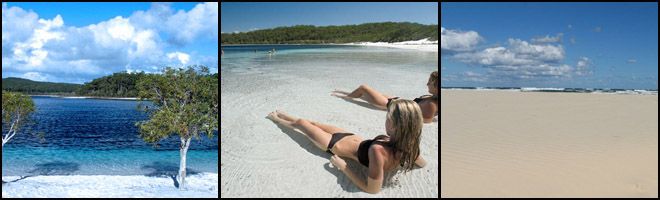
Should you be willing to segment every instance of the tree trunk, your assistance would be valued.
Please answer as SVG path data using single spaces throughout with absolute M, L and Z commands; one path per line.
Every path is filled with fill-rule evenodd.
M 183 190 L 185 184 L 186 168 L 186 157 L 188 149 L 190 145 L 191 138 L 181 138 L 180 155 L 180 160 L 179 179 L 179 190 Z

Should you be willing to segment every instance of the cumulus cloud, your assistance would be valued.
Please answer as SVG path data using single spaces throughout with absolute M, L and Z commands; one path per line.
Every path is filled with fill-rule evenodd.
M 473 72 L 461 74 L 469 81 L 478 82 L 488 79 L 490 77 L 506 77 L 514 79 L 533 79 L 555 77 L 571 77 L 575 75 L 581 76 L 593 74 L 592 68 L 593 64 L 589 58 L 585 57 L 580 57 L 575 67 L 563 63 L 566 56 L 563 46 L 549 41 L 558 41 L 558 40 L 545 38 L 542 42 L 532 43 L 518 39 L 509 39 L 507 46 L 499 46 L 488 48 L 481 50 L 457 53 L 451 58 L 471 65 L 484 67 L 488 69 L 489 73 L 485 75 L 479 74 Z
M 565 58 L 565 51 L 561 45 L 543 44 L 532 44 L 528 42 L 517 39 L 509 39 L 507 47 L 498 47 L 488 48 L 481 51 L 460 53 L 455 55 L 454 58 L 466 63 L 483 66 L 501 72 L 506 75 L 516 76 L 522 78 L 529 78 L 535 76 L 566 76 L 570 71 L 570 67 L 558 64 Z
M 452 52 L 463 51 L 468 51 L 474 49 L 478 43 L 482 41 L 483 39 L 477 32 L 473 31 L 461 31 L 446 29 L 443 27 L 441 27 L 441 51 L 448 51 Z
M 3 4 L 2 11 L 2 60 L 3 76 L 31 77 L 39 80 L 56 79 L 60 81 L 81 83 L 97 77 L 119 71 L 135 71 L 158 72 L 160 67 L 192 63 L 206 65 L 217 71 L 217 56 L 210 56 L 194 52 L 185 52 L 179 49 L 199 40 L 217 42 L 218 22 L 217 3 L 200 3 L 189 11 L 181 10 L 175 12 L 169 3 L 154 3 L 147 11 L 137 11 L 128 16 L 116 16 L 96 23 L 78 27 L 65 25 L 66 19 L 60 14 L 51 19 L 42 19 L 33 10 L 27 11 L 22 8 Z
M 218 2 L 208 2 L 199 4 L 189 11 L 180 10 L 175 13 L 170 7 L 168 3 L 154 3 L 149 11 L 137 11 L 129 18 L 138 26 L 155 29 L 165 32 L 173 36 L 167 40 L 172 44 L 183 45 L 190 43 L 199 37 L 217 39 L 218 33 Z
M 190 58 L 191 57 L 187 54 L 180 52 L 175 52 L 167 54 L 167 57 L 170 59 L 177 59 L 180 63 L 184 65 L 187 64 Z
M 31 36 L 25 41 L 14 43 L 12 48 L 13 56 L 18 64 L 24 64 L 24 70 L 32 70 L 40 68 L 47 57 L 50 50 L 44 48 L 45 44 L 52 40 L 64 40 L 64 33 L 56 30 L 63 26 L 63 21 L 60 15 L 57 15 L 54 19 L 50 20 L 39 19 L 38 24 L 35 28 Z

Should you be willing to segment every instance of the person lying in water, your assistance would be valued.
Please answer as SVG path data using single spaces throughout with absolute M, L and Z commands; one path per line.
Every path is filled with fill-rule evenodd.
M 383 183 L 384 173 L 402 168 L 407 172 L 412 170 L 414 166 L 425 167 L 426 161 L 420 156 L 420 139 L 423 125 L 421 112 L 418 104 L 411 100 L 395 100 L 388 106 L 385 124 L 387 135 L 380 135 L 370 140 L 365 140 L 358 135 L 346 131 L 340 128 L 330 125 L 295 117 L 278 110 L 269 114 L 268 118 L 291 129 L 301 131 L 320 149 L 333 155 L 329 161 L 341 171 L 359 188 L 368 193 L 374 194 L 380 191 Z M 347 168 L 345 158 L 357 161 L 369 169 L 366 178 L 356 176 L 354 172 Z
M 428 91 L 431 95 L 424 95 L 412 100 L 420 106 L 424 120 L 424 123 L 429 123 L 433 122 L 433 118 L 438 115 L 438 90 L 439 86 L 438 81 L 438 72 L 434 70 L 431 74 L 427 83 Z M 333 96 L 350 99 L 355 98 L 361 98 L 380 109 L 385 110 L 388 103 L 393 99 L 397 99 L 400 97 L 394 97 L 383 94 L 365 84 L 363 84 L 352 92 L 348 92 L 337 90 L 333 91 Z

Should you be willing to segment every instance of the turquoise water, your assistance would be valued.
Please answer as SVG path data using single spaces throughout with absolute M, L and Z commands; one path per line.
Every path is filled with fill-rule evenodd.
M 104 100 L 98 99 L 73 99 L 42 97 L 33 97 L 37 109 L 32 116 L 33 123 L 25 127 L 23 132 L 15 136 L 3 147 L 2 156 L 2 172 L 3 176 L 12 175 L 52 175 L 73 174 L 96 175 L 151 175 L 177 172 L 179 164 L 178 137 L 170 137 L 160 142 L 158 148 L 143 141 L 138 135 L 138 131 L 134 124 L 139 121 L 147 119 L 146 115 L 136 109 L 139 102 L 135 101 Z M 191 172 L 212 172 L 217 173 L 218 153 L 218 140 L 217 135 L 213 138 L 200 137 L 200 140 L 193 140 L 187 155 L 187 166 Z M 39 138 L 29 133 L 43 133 L 44 139 Z
M 223 46 L 224 54 L 221 58 L 221 71 L 222 77 L 241 75 L 289 72 L 293 75 L 302 74 L 317 74 L 331 71 L 344 73 L 349 76 L 352 71 L 368 71 L 372 73 L 380 73 L 384 70 L 395 72 L 402 70 L 413 72 L 429 73 L 438 69 L 438 52 L 426 52 L 414 50 L 378 47 L 353 46 L 348 45 L 244 45 L 240 46 Z M 272 49 L 276 49 L 275 53 L 269 54 Z

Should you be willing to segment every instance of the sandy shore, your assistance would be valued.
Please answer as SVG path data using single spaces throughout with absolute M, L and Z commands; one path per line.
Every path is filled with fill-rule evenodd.
M 443 91 L 441 97 L 441 197 L 658 197 L 658 95 L 585 94 L 493 91 Z
M 214 173 L 199 173 L 201 174 L 190 175 L 186 177 L 186 188 L 182 191 L 175 187 L 174 181 L 171 177 L 157 176 L 159 177 L 137 176 L 81 175 L 61 176 L 30 176 L 26 177 L 10 176 L 3 176 L 2 179 L 9 183 L 3 183 L 2 190 L 2 198 L 12 197 L 17 198 L 37 198 L 96 197 L 155 197 L 159 198 L 172 197 L 178 198 L 185 197 L 210 198 L 218 198 L 218 174 Z
M 99 99 L 118 100 L 129 100 L 136 101 L 140 99 L 136 97 L 105 97 L 87 96 L 70 96 L 52 95 L 31 95 L 29 96 L 44 97 L 62 98 L 73 99 Z
M 390 48 L 409 49 L 423 51 L 434 52 L 438 52 L 438 41 L 430 41 L 427 39 L 421 39 L 423 40 L 412 41 L 408 41 L 392 43 L 378 42 L 368 42 L 348 43 L 344 45 L 354 45 L 369 46 L 386 47 Z
M 423 70 L 415 69 L 398 70 L 381 68 L 382 64 L 374 64 L 374 68 L 362 64 L 360 70 L 351 67 L 354 63 L 343 65 L 309 60 L 309 63 L 300 63 L 293 65 L 264 66 L 231 70 L 223 74 L 221 82 L 222 91 L 221 114 L 221 197 L 356 197 L 438 197 L 438 121 L 424 125 L 421 142 L 421 153 L 428 163 L 427 167 L 396 175 L 386 182 L 380 193 L 374 195 L 363 192 L 352 183 L 344 174 L 333 167 L 329 161 L 331 155 L 318 149 L 303 135 L 278 126 L 266 118 L 269 112 L 279 109 L 296 116 L 334 125 L 369 139 L 385 133 L 385 111 L 373 109 L 361 102 L 353 103 L 330 95 L 334 89 L 351 90 L 364 83 L 368 83 L 384 92 L 404 98 L 412 99 L 428 92 L 425 86 L 432 68 Z M 346 160 L 350 169 L 365 178 L 367 168 L 351 160 Z

